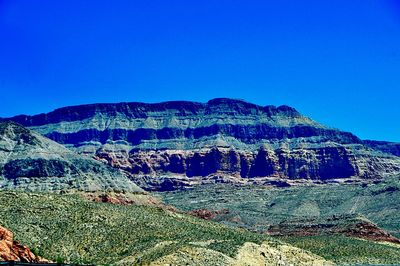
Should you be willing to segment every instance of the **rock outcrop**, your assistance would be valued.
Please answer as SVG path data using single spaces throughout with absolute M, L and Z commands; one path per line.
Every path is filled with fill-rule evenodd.
M 22 262 L 45 263 L 49 263 L 49 261 L 34 254 L 30 249 L 14 239 L 12 232 L 1 226 L 0 227 L 0 261 L 9 261 Z
M 196 210 L 195 210 L 187 212 L 187 214 L 197 217 L 201 219 L 208 220 L 213 220 L 218 216 L 222 214 L 228 214 L 230 210 L 226 209 L 221 209 L 216 211 L 205 209 L 198 209 Z
M 258 106 L 241 100 L 225 99 L 215 99 L 206 103 L 186 102 L 180 101 L 151 104 L 139 103 L 95 104 L 61 108 L 49 113 L 32 116 L 21 115 L 9 119 L 35 130 L 41 134 L 79 153 L 92 156 L 126 172 L 139 182 L 142 180 L 145 188 L 166 190 L 184 187 L 191 180 L 199 180 L 211 177 L 217 180 L 229 177 L 231 181 L 264 177 L 272 177 L 281 181 L 301 179 L 305 180 L 324 181 L 335 179 L 377 180 L 400 172 L 400 159 L 397 153 L 363 141 L 352 134 L 324 126 L 302 115 L 293 108 L 286 106 Z M 58 169 L 64 166 L 48 162 Z
M 79 155 L 69 150 L 63 146 L 40 135 L 13 122 L 4 122 L 0 124 L 0 189 L 19 189 L 29 191 L 67 191 L 71 190 L 88 191 L 144 192 L 140 188 L 119 171 L 109 166 L 103 164 L 93 159 Z

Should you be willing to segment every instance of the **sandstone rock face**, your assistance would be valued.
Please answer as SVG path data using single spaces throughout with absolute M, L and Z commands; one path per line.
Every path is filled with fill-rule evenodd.
M 95 191 L 144 192 L 124 175 L 117 170 L 103 164 L 95 160 L 77 154 L 67 149 L 63 146 L 48 139 L 32 131 L 12 122 L 4 122 L 0 124 L 0 189 L 20 189 L 30 191 L 57 191 L 66 190 Z
M 0 261 L 14 261 L 23 262 L 46 263 L 51 262 L 47 260 L 35 255 L 31 250 L 13 239 L 13 233 L 5 228 L 0 226 Z
M 326 181 L 340 179 L 361 180 L 373 180 L 400 173 L 400 159 L 395 152 L 386 150 L 365 142 L 350 133 L 341 131 L 324 126 L 302 115 L 293 108 L 286 106 L 259 106 L 239 100 L 227 99 L 215 99 L 206 103 L 186 102 L 168 102 L 153 104 L 138 103 L 96 104 L 61 108 L 49 113 L 32 116 L 18 116 L 9 119 L 35 130 L 45 136 L 79 153 L 88 155 L 125 171 L 147 188 L 164 190 L 182 187 L 182 179 L 187 183 L 193 180 L 199 181 L 212 177 L 214 181 L 229 178 L 236 182 L 263 177 L 272 177 L 278 180 L 303 180 Z M 62 172 L 65 167 L 54 162 L 47 162 Z M 14 162 L 9 168 L 16 168 L 19 162 Z M 42 162 L 34 162 L 41 165 L 46 168 Z

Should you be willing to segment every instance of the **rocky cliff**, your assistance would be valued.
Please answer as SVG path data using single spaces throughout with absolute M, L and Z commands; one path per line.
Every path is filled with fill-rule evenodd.
M 19 241 L 15 240 L 12 232 L 1 226 L 0 227 L 0 261 L 13 261 L 29 263 L 29 262 L 36 263 L 51 263 L 49 261 L 36 255 L 27 247 L 21 244 Z
M 378 179 L 400 172 L 400 159 L 396 154 L 365 143 L 353 134 L 324 126 L 302 115 L 293 108 L 286 106 L 259 106 L 241 100 L 227 99 L 215 99 L 205 103 L 177 101 L 152 104 L 138 103 L 96 104 L 61 108 L 49 113 L 32 116 L 21 115 L 9 119 L 35 130 L 43 135 L 80 153 L 90 155 L 113 166 L 122 169 L 143 185 L 150 188 L 165 189 L 173 188 L 185 181 L 187 183 L 211 178 L 215 180 L 225 179 L 240 181 L 265 177 L 283 180 L 312 180 L 323 181 L 335 179 Z
M 143 191 L 119 171 L 90 158 L 86 158 L 71 151 L 63 146 L 40 135 L 13 122 L 4 122 L 0 124 L 0 189 L 21 189 L 31 191 L 58 191 L 65 190 L 98 191 L 141 192 Z

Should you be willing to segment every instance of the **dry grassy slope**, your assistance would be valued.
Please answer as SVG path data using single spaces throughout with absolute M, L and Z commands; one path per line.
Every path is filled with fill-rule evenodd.
M 89 202 L 76 195 L 35 194 L 20 192 L 4 192 L 0 193 L 0 224 L 12 230 L 19 241 L 28 246 L 39 255 L 52 260 L 79 263 L 114 264 L 130 265 L 145 264 L 159 264 L 163 262 L 190 262 L 190 265 L 242 265 L 248 256 L 256 256 L 258 261 L 265 261 L 265 265 L 286 265 L 290 262 L 295 265 L 327 265 L 322 258 L 283 244 L 267 236 L 249 232 L 244 230 L 231 228 L 221 224 L 205 221 L 159 208 L 133 205 L 128 206 Z

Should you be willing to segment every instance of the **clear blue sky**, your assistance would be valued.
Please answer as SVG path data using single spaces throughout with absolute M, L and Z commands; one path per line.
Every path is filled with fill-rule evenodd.
M 47 112 L 62 106 L 101 102 L 186 100 L 203 101 L 217 97 L 241 98 L 262 105 L 290 105 L 319 122 L 354 133 L 362 138 L 400 141 L 400 0 L 338 0 L 332 1 L 310 0 L 277 1 L 225 0 L 182 1 L 168 0 L 120 0 L 116 1 L 46 0 L 0 0 L 0 117 Z

